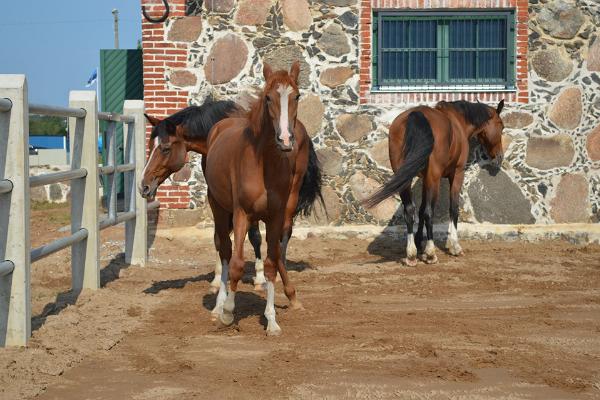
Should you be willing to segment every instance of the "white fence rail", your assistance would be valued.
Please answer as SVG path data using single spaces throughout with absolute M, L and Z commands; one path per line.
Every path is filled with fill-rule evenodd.
M 144 105 L 142 100 L 126 100 L 123 115 L 98 113 L 96 94 L 92 91 L 74 91 L 70 93 L 69 107 L 62 107 L 28 104 L 27 85 L 25 75 L 0 75 L 0 346 L 25 346 L 31 334 L 30 264 L 66 247 L 71 247 L 72 291 L 100 288 L 100 266 L 99 262 L 100 230 L 125 221 L 125 262 L 144 266 L 147 259 L 147 211 L 158 207 L 158 202 L 148 203 L 138 194 L 136 182 L 140 182 L 145 160 L 145 138 Z M 71 141 L 71 170 L 30 177 L 28 151 L 29 114 L 36 114 L 69 117 Z M 68 180 L 71 182 L 71 235 L 34 249 L 30 249 L 29 215 L 30 211 L 30 188 Z M 108 163 L 104 166 L 98 166 L 98 120 L 108 120 Z M 109 176 L 108 215 L 102 220 L 100 214 L 99 177 L 102 173 Z M 116 149 L 115 128 L 117 123 L 124 123 L 125 161 L 123 165 L 116 165 Z M 125 172 L 125 212 L 117 213 L 116 190 L 116 173 Z

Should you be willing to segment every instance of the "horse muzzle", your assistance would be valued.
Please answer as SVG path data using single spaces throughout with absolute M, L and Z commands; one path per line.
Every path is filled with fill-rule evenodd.
M 141 196 L 146 199 L 154 198 L 156 194 L 158 186 L 154 182 L 149 185 L 141 184 L 138 190 Z

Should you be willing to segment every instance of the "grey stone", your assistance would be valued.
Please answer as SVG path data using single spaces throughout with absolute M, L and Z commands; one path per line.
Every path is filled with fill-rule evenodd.
M 379 165 L 386 168 L 391 169 L 391 166 L 389 158 L 389 142 L 387 138 L 377 142 L 377 143 L 373 145 L 369 151 L 369 153 L 371 156 L 377 163 Z
M 556 82 L 562 81 L 569 76 L 573 68 L 573 62 L 565 56 L 564 52 L 555 47 L 552 48 L 535 52 L 532 59 L 532 66 L 539 76 L 544 79 L 549 81 Z
M 355 5 L 357 2 L 357 0 L 321 0 L 320 2 L 325 4 L 327 5 L 339 7 L 345 7 Z
M 475 217 L 480 222 L 486 222 L 504 224 L 531 224 L 536 221 L 531 213 L 531 205 L 529 201 L 523 194 L 517 185 L 504 171 L 499 171 L 494 177 L 487 169 L 481 169 L 475 180 L 469 185 L 468 192 Z
M 291 31 L 304 31 L 309 28 L 313 21 L 307 0 L 282 0 L 282 10 L 284 23 Z
M 310 67 L 306 60 L 300 47 L 295 45 L 290 45 L 278 48 L 271 51 L 267 51 L 263 59 L 263 61 L 271 66 L 275 71 L 283 69 L 288 71 L 295 60 L 300 62 L 300 69 L 299 86 L 303 88 L 308 88 L 310 84 L 309 75 L 310 77 Z
M 316 152 L 322 168 L 323 172 L 328 175 L 334 177 L 339 175 L 342 171 L 342 157 L 339 153 L 334 150 L 327 148 L 323 148 L 325 149 L 320 149 Z
M 321 73 L 320 78 L 321 83 L 331 88 L 334 88 L 345 83 L 349 79 L 354 75 L 352 68 L 344 66 L 340 66 L 338 67 L 328 68 Z
M 340 199 L 335 190 L 328 186 L 324 186 L 322 189 L 322 193 L 325 209 L 320 202 L 316 203 L 313 211 L 308 219 L 310 223 L 320 225 L 334 224 L 340 220 L 342 209 L 341 199 Z
M 222 13 L 229 13 L 233 8 L 235 4 L 235 0 L 205 0 L 204 5 L 209 12 Z
M 324 118 L 325 108 L 318 95 L 309 94 L 308 95 L 302 96 L 299 104 L 297 117 L 304 125 L 310 137 L 315 137 L 320 132 Z
M 590 218 L 589 185 L 587 179 L 582 174 L 564 174 L 557 187 L 555 195 L 551 202 L 551 215 L 555 222 L 560 223 L 568 223 L 589 222 Z
M 527 127 L 533 123 L 533 116 L 527 112 L 513 111 L 508 113 L 501 116 L 505 127 L 512 129 L 521 129 Z
M 238 75 L 246 64 L 248 53 L 248 49 L 244 41 L 235 34 L 227 34 L 216 41 L 210 51 L 204 70 L 207 81 L 213 84 L 222 84 L 230 81 Z
M 340 25 L 333 23 L 324 31 L 322 36 L 317 42 L 317 46 L 322 49 L 326 53 L 335 57 L 339 57 L 350 52 L 350 47 L 348 43 L 348 38 L 344 32 Z
M 180 18 L 175 20 L 172 25 L 169 31 L 168 36 L 168 40 L 172 41 L 191 42 L 197 40 L 202 30 L 202 16 L 190 16 L 188 17 Z
M 266 23 L 269 12 L 274 2 L 273 0 L 239 0 L 238 9 L 235 16 L 235 23 L 242 25 L 262 25 Z
M 531 167 L 543 170 L 570 165 L 573 160 L 575 153 L 574 146 L 570 136 L 566 134 L 559 134 L 552 137 L 530 137 L 527 144 L 526 163 Z
M 596 37 L 594 41 L 590 46 L 588 50 L 588 54 L 586 59 L 587 63 L 587 67 L 589 71 L 600 71 L 600 37 Z
M 585 21 L 583 14 L 575 3 L 562 0 L 549 1 L 542 9 L 537 18 L 539 25 L 553 37 L 561 39 L 573 39 Z
M 355 198 L 359 201 L 364 200 L 375 192 L 381 185 L 373 179 L 365 176 L 362 172 L 357 172 L 350 178 L 349 183 L 350 187 Z M 399 205 L 399 202 L 392 198 L 388 198 L 375 207 L 365 210 L 376 219 L 380 221 L 389 221 L 394 215 Z
M 358 17 L 355 13 L 351 11 L 347 11 L 338 17 L 338 18 L 345 26 L 352 27 L 356 26 L 358 22 Z
M 364 114 L 341 114 L 336 119 L 336 127 L 341 136 L 348 142 L 355 142 L 357 141 L 373 130 L 373 122 L 371 116 Z
M 581 89 L 576 86 L 565 89 L 561 92 L 558 98 L 551 107 L 548 116 L 552 122 L 562 129 L 574 129 L 578 127 L 581 121 L 582 113 L 582 108 Z

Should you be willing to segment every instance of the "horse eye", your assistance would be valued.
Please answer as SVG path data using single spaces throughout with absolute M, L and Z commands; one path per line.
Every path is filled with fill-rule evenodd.
M 167 154 L 170 153 L 171 149 L 170 147 L 163 147 L 162 149 L 161 147 L 161 151 L 163 154 Z

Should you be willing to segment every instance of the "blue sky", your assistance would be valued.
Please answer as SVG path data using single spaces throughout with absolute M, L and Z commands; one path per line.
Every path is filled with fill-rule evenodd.
M 28 81 L 30 102 L 54 105 L 67 105 L 69 90 L 85 89 L 85 84 L 93 70 L 99 66 L 99 49 L 114 48 L 113 23 L 112 8 L 118 9 L 120 18 L 119 30 L 120 48 L 137 48 L 137 42 L 141 37 L 141 14 L 140 1 L 134 0 L 34 0 L 1 2 L 0 33 L 0 74 L 13 73 L 25 74 Z

